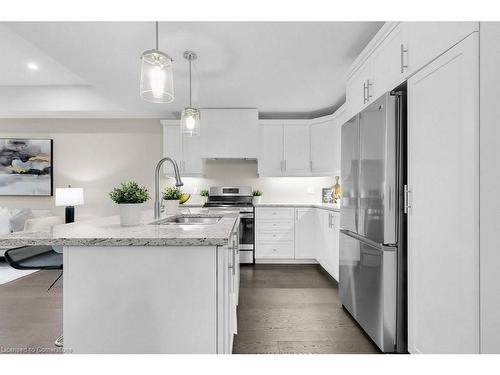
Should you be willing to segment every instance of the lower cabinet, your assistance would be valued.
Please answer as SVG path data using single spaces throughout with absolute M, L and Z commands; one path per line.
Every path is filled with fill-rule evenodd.
M 295 208 L 295 231 L 294 235 L 295 241 L 295 259 L 316 259 L 316 238 L 315 234 L 317 225 L 316 224 L 316 209 L 312 208 Z
M 330 210 L 319 208 L 291 207 L 257 207 L 255 216 L 256 220 L 255 256 L 257 263 L 305 263 L 318 262 L 334 279 L 338 280 L 339 272 L 339 213 Z
M 317 251 L 317 259 L 320 264 L 334 279 L 338 281 L 339 273 L 339 229 L 340 215 L 338 212 L 334 212 L 323 210 L 317 210 L 317 217 L 318 227 L 316 251 Z

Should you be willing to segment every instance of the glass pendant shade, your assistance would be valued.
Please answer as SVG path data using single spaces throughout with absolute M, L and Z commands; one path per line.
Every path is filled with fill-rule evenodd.
M 140 94 L 143 99 L 149 102 L 158 103 L 171 103 L 174 99 L 173 75 L 172 64 L 172 59 L 164 53 L 155 49 L 153 50 L 145 51 L 141 57 L 141 75 Z
M 184 135 L 191 136 L 196 136 L 200 135 L 200 112 L 197 108 L 187 107 L 182 111 L 181 120 L 181 130 Z

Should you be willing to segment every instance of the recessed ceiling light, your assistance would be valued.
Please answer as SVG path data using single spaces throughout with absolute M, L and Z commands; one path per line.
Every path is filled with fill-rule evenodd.
M 39 68 L 40 67 L 36 64 L 31 62 L 27 64 L 28 69 L 33 70 L 38 70 Z

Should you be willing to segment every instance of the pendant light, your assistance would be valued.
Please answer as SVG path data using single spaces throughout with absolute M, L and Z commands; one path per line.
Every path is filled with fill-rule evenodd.
M 159 51 L 158 46 L 158 22 L 155 22 L 156 36 L 156 48 L 154 49 L 143 52 L 141 59 L 141 72 L 140 95 L 146 101 L 156 103 L 171 103 L 174 99 L 173 76 L 172 65 L 173 59 L 163 52 Z
M 192 76 L 191 67 L 192 63 L 197 57 L 196 53 L 189 51 L 184 51 L 184 58 L 189 61 L 189 106 L 185 108 L 182 112 L 181 119 L 181 131 L 184 135 L 191 136 L 196 136 L 200 135 L 200 111 L 197 109 L 192 107 Z

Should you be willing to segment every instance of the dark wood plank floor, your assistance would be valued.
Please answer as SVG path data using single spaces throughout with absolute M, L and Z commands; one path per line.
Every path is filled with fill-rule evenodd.
M 41 353 L 60 352 L 61 350 L 55 347 L 54 342 L 62 333 L 62 306 L 63 302 L 62 293 L 62 279 L 47 293 L 47 289 L 56 278 L 60 271 L 40 271 L 8 283 L 0 285 L 0 353 L 4 353 L 11 348 L 18 348 L 20 353 L 27 349 L 29 353 Z
M 377 348 L 342 307 L 338 294 L 337 285 L 318 265 L 244 265 L 241 269 L 241 285 L 238 312 L 238 334 L 235 338 L 233 353 L 242 354 L 246 353 L 261 354 L 314 353 L 318 354 L 351 353 L 380 353 Z

